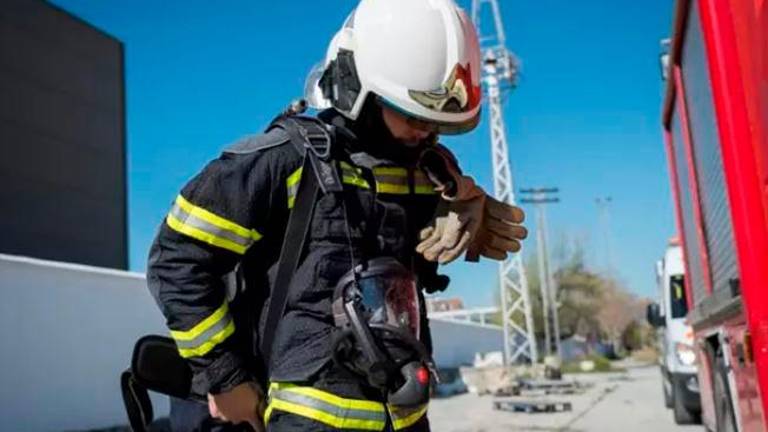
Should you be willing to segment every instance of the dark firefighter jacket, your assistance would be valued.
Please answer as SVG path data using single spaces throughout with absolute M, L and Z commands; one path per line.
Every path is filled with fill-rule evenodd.
M 259 364 L 258 335 L 263 332 L 264 320 L 286 225 L 298 185 L 302 157 L 282 130 L 274 129 L 267 133 L 250 137 L 235 144 L 208 165 L 182 189 L 161 226 L 151 249 L 148 267 L 148 285 L 163 313 L 181 355 L 187 359 L 193 370 L 193 391 L 199 394 L 225 391 L 248 379 L 264 379 L 265 365 Z M 352 268 L 351 255 L 357 259 L 381 255 L 393 256 L 415 270 L 423 287 L 441 283 L 434 266 L 413 253 L 418 231 L 430 222 L 439 198 L 427 177 L 416 166 L 416 157 L 394 140 L 379 120 L 346 121 L 332 109 L 318 115 L 324 122 L 347 126 L 358 139 L 337 135 L 334 157 L 344 184 L 344 196 L 331 193 L 321 195 L 316 203 L 306 250 L 294 276 L 285 313 L 275 338 L 268 378 L 273 381 L 306 381 L 332 363 L 330 350 L 334 328 L 331 305 L 334 287 L 339 278 Z M 227 296 L 226 278 L 238 264 L 244 276 L 245 289 L 233 300 Z M 343 198 L 349 207 L 349 238 L 341 202 Z

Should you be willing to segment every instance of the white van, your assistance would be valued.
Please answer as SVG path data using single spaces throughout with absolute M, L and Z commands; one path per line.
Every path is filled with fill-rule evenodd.
M 686 295 L 682 248 L 674 237 L 670 242 L 663 259 L 657 262 L 656 267 L 657 282 L 659 291 L 659 303 L 648 305 L 648 320 L 657 330 L 660 354 L 659 361 L 661 368 L 665 406 L 673 409 L 675 422 L 679 424 L 688 424 L 700 422 L 701 405 L 697 373 L 697 358 L 693 343 L 693 331 L 686 321 L 688 310 Z

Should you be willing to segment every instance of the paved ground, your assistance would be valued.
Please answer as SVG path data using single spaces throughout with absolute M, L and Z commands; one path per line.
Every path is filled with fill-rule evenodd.
M 430 405 L 430 420 L 433 431 L 450 432 L 544 431 L 585 432 L 703 432 L 704 428 L 700 426 L 676 426 L 673 420 L 672 412 L 663 406 L 661 380 L 658 367 L 632 367 L 623 373 L 589 374 L 567 376 L 565 380 L 575 380 L 593 385 L 581 395 L 529 397 L 525 399 L 546 400 L 572 403 L 572 410 L 564 413 L 538 414 L 515 413 L 492 410 L 493 397 L 465 394 L 449 398 L 433 400 Z

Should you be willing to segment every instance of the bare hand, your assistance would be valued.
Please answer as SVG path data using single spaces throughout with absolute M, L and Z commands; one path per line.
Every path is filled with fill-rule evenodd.
M 233 388 L 229 391 L 217 394 L 208 394 L 208 401 L 209 411 L 212 417 L 235 424 L 246 422 L 257 432 L 263 432 L 265 428 L 263 421 L 266 400 L 263 392 L 257 384 L 252 382 L 245 382 Z

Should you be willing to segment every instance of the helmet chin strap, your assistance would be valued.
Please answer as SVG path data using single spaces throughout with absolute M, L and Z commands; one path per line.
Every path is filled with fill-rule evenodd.
M 357 120 L 353 121 L 345 118 L 346 126 L 357 136 L 357 151 L 363 151 L 377 158 L 385 159 L 402 165 L 412 165 L 416 163 L 421 152 L 425 147 L 433 145 L 436 141 L 436 136 L 432 135 L 418 142 L 410 143 L 396 138 L 384 121 L 381 106 L 376 100 L 376 95 L 369 95 Z

